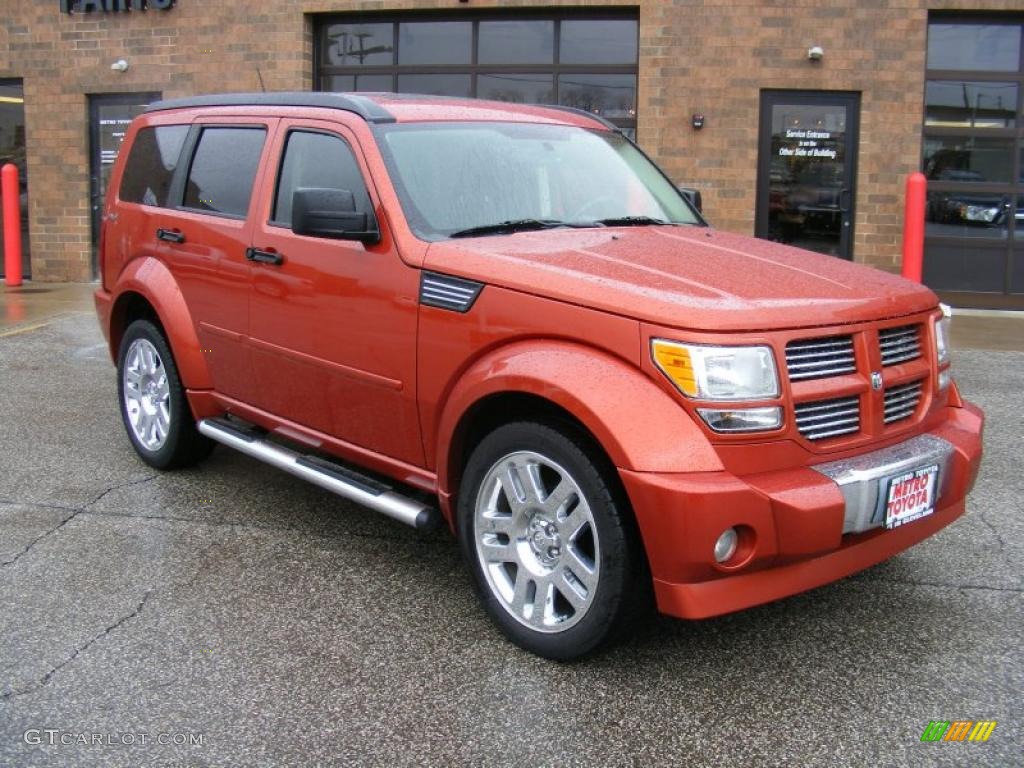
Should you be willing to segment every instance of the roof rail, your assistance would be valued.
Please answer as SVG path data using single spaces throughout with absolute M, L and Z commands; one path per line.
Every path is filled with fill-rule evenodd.
M 358 115 L 370 123 L 392 123 L 396 121 L 393 115 L 374 101 L 358 95 L 327 92 L 260 92 L 255 93 L 228 93 L 179 98 L 159 101 L 150 104 L 145 111 L 152 112 L 183 108 L 233 106 L 300 107 L 312 107 L 344 110 Z

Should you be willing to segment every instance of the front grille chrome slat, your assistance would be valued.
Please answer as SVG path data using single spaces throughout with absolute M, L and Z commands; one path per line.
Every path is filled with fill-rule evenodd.
M 806 440 L 815 441 L 860 433 L 866 427 L 862 421 L 861 395 L 830 393 L 830 388 L 851 390 L 852 379 L 838 378 L 859 372 L 866 386 L 869 372 L 876 381 L 881 371 L 868 371 L 870 358 L 886 368 L 921 359 L 924 355 L 924 324 L 918 323 L 879 329 L 877 333 L 865 331 L 849 334 L 790 340 L 785 347 L 786 368 L 790 382 L 828 379 L 832 381 L 808 388 L 794 387 L 793 395 L 816 396 L 816 400 L 796 403 L 793 407 L 794 423 L 801 436 Z M 882 413 L 878 416 L 880 423 L 870 432 L 877 432 L 877 427 L 914 419 L 919 410 L 926 391 L 926 379 L 893 386 L 880 393 L 873 391 L 868 394 L 871 399 L 881 396 Z M 869 357 L 859 360 L 854 341 L 862 344 L 870 339 L 877 340 L 877 352 L 864 351 Z
M 789 378 L 795 381 L 823 378 L 855 372 L 856 368 L 852 336 L 833 337 L 793 341 L 786 345 L 786 359 Z
M 923 382 L 919 381 L 893 387 L 886 391 L 884 395 L 884 423 L 888 424 L 908 418 L 916 411 L 922 397 Z
M 883 366 L 889 366 L 919 358 L 921 354 L 920 331 L 918 325 L 884 329 L 879 332 L 879 344 Z
M 840 398 L 796 404 L 795 409 L 795 417 L 798 431 L 808 440 L 818 440 L 858 432 L 860 428 L 860 401 L 858 396 Z

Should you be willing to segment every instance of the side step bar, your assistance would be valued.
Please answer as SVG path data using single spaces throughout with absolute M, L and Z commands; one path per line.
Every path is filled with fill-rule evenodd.
M 420 530 L 430 530 L 440 523 L 440 512 L 431 506 L 399 494 L 387 485 L 345 466 L 317 456 L 301 454 L 265 439 L 265 433 L 219 418 L 201 420 L 196 424 L 200 433 L 216 441 L 366 507 Z

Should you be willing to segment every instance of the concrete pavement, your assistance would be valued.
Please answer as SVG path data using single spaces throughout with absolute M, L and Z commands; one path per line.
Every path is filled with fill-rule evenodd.
M 0 329 L 0 766 L 622 765 L 712 766 L 1015 765 L 1024 751 L 1021 721 L 1023 671 L 1019 635 L 1024 622 L 1024 477 L 1019 469 L 1024 353 L 957 348 L 954 369 L 965 394 L 989 413 L 985 464 L 965 517 L 906 554 L 838 584 L 735 615 L 694 624 L 653 618 L 622 644 L 585 663 L 560 666 L 525 654 L 503 640 L 478 607 L 454 542 L 444 532 L 425 537 L 223 448 L 196 470 L 157 474 L 134 457 L 118 417 L 114 372 L 89 306 L 88 288 L 56 289 L 48 311 L 27 300 L 21 317 Z M 995 719 L 999 723 L 987 744 L 919 742 L 926 724 L 938 719 Z

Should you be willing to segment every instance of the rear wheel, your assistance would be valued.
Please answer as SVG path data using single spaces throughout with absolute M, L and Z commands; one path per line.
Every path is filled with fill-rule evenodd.
M 538 423 L 522 422 L 502 426 L 483 439 L 470 456 L 462 481 L 458 507 L 460 541 L 487 611 L 509 638 L 521 647 L 548 658 L 568 661 L 588 654 L 618 629 L 640 590 L 637 581 L 641 558 L 625 505 L 606 473 L 612 471 L 579 434 Z
M 135 450 L 147 464 L 160 469 L 169 469 L 193 465 L 209 455 L 215 443 L 198 433 L 170 348 L 160 330 L 151 321 L 140 319 L 129 324 L 122 338 L 118 359 L 119 398 L 124 425 Z

